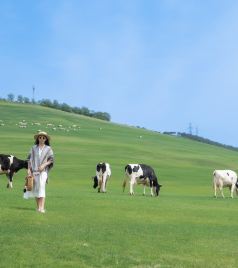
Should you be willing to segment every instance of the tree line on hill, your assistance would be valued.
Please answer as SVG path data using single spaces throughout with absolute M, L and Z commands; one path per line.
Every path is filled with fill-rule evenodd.
M 238 148 L 230 145 L 226 145 L 221 143 L 210 140 L 211 139 L 204 138 L 200 136 L 186 133 L 182 132 L 163 132 L 163 134 L 179 136 L 194 140 L 200 142 L 204 143 L 221 147 L 231 150 L 236 151 L 238 151 Z
M 16 99 L 13 93 L 9 94 L 8 94 L 6 99 L 4 98 L 0 98 L 1 101 L 11 102 L 29 104 L 37 104 L 42 106 L 49 107 L 54 109 L 61 110 L 67 112 L 84 115 L 86 116 L 95 118 L 107 121 L 111 121 L 111 117 L 109 113 L 105 112 L 96 112 L 92 110 L 90 110 L 86 107 L 80 107 L 82 108 L 76 107 L 72 107 L 69 105 L 65 103 L 60 103 L 56 100 L 52 101 L 48 99 L 43 99 L 36 102 L 34 99 L 30 100 L 30 99 L 21 95 L 18 95 Z

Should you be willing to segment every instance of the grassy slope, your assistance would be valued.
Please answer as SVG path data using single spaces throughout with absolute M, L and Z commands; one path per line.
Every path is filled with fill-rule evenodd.
M 176 137 L 171 137 L 140 129 L 122 126 L 59 111 L 35 106 L 0 103 L 1 120 L 7 125 L 0 127 L 1 152 L 14 154 L 24 159 L 33 143 L 33 134 L 39 129 L 48 131 L 52 136 L 52 145 L 56 158 L 56 164 L 50 175 L 50 182 L 47 188 L 47 213 L 44 215 L 36 214 L 34 200 L 22 200 L 22 190 L 24 182 L 25 171 L 20 171 L 15 177 L 13 190 L 6 190 L 6 176 L 0 176 L 0 224 L 1 236 L 0 267 L 47 267 L 195 267 L 236 267 L 236 248 L 238 231 L 236 225 L 237 199 L 214 199 L 211 185 L 212 171 L 216 168 L 227 168 L 236 169 L 238 161 L 238 153 Z M 126 163 L 137 163 L 135 162 L 151 164 L 159 176 L 159 182 L 163 185 L 160 198 L 142 197 L 142 187 L 137 186 L 135 196 L 131 197 L 126 193 L 122 193 L 121 186 L 124 175 L 124 167 Z M 108 161 L 112 168 L 112 178 L 108 182 L 108 194 L 97 194 L 92 187 L 91 177 L 95 172 L 95 164 L 100 161 Z M 61 124 L 69 131 L 47 129 L 45 125 L 48 123 Z M 15 124 L 24 119 L 30 124 L 26 129 L 19 129 Z M 81 130 L 75 131 L 70 129 L 73 124 L 79 125 Z M 30 122 L 40 122 L 41 126 L 31 125 Z M 228 190 L 224 193 L 228 196 Z

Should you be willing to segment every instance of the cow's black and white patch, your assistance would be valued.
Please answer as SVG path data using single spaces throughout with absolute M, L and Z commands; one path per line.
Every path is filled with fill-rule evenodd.
M 151 195 L 155 195 L 158 196 L 159 194 L 160 188 L 163 186 L 158 183 L 158 181 L 157 177 L 152 167 L 149 166 L 144 164 L 129 164 L 125 166 L 125 171 L 126 175 L 129 179 L 130 189 L 130 194 L 133 195 L 134 193 L 134 189 L 133 189 L 135 184 L 142 184 L 144 187 L 144 195 L 145 193 L 145 186 L 149 186 L 151 189 Z M 123 188 L 125 189 L 126 183 L 126 179 L 125 179 L 123 184 Z
M 12 187 L 14 186 L 12 185 L 13 177 L 14 173 L 18 172 L 20 169 L 25 168 L 27 169 L 28 167 L 28 161 L 26 160 L 21 160 L 16 157 L 12 155 L 8 155 L 0 154 L 0 174 L 6 174 L 8 181 L 7 187 L 13 188 Z
M 106 187 L 108 179 L 111 175 L 111 169 L 109 164 L 107 163 L 98 163 L 96 166 L 96 176 L 93 177 L 93 188 L 97 188 L 98 186 L 98 192 L 102 192 L 105 193 L 106 191 Z

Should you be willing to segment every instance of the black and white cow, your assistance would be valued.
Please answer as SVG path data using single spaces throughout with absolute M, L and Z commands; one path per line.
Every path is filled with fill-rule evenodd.
M 98 186 L 98 192 L 101 192 L 105 193 L 106 191 L 106 186 L 108 178 L 111 176 L 111 169 L 109 164 L 107 163 L 98 163 L 96 167 L 96 176 L 93 177 L 94 183 L 93 188 L 97 188 Z
M 158 196 L 159 194 L 160 188 L 163 186 L 158 183 L 158 181 L 157 177 L 152 167 L 149 166 L 144 164 L 130 164 L 126 165 L 125 170 L 126 177 L 123 183 L 123 192 L 125 189 L 127 180 L 129 177 L 130 191 L 130 195 L 134 195 L 134 190 L 133 188 L 135 184 L 142 184 L 144 187 L 144 196 L 145 194 L 145 186 L 149 186 L 151 190 L 151 196 L 155 195 Z
M 20 169 L 25 168 L 27 169 L 28 167 L 28 161 L 26 160 L 21 160 L 16 157 L 12 155 L 8 155 L 0 154 L 0 175 L 2 174 L 6 174 L 8 181 L 7 187 L 10 188 L 8 187 L 12 188 L 13 187 L 12 182 L 14 173 L 18 172 Z

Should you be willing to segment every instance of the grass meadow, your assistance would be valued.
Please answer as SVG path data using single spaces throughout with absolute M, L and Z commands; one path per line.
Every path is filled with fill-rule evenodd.
M 227 198 L 213 198 L 212 173 L 214 169 L 229 169 L 238 170 L 238 152 L 196 142 L 179 137 L 173 137 L 142 129 L 110 123 L 94 119 L 37 106 L 0 103 L 0 119 L 5 125 L 0 127 L 0 136 L 1 140 L 0 153 L 13 154 L 22 159 L 26 158 L 29 150 L 33 143 L 33 135 L 39 130 L 47 131 L 52 137 L 51 144 L 55 154 L 55 165 L 51 173 L 47 187 L 46 214 L 38 214 L 35 210 L 35 200 L 23 200 L 23 188 L 26 171 L 22 170 L 15 175 L 12 190 L 6 189 L 7 181 L 5 175 L 0 175 L 0 267 L 134 267 L 142 268 L 183 267 L 237 267 L 238 207 L 238 198 L 230 199 L 228 190 L 223 191 Z M 149 196 L 149 187 L 146 196 L 142 196 L 143 189 L 140 185 L 135 188 L 135 196 L 128 196 L 129 188 L 127 184 L 126 193 L 122 193 L 122 182 L 124 178 L 124 166 L 128 163 L 146 163 L 154 168 L 163 187 L 158 198 Z M 112 169 L 112 176 L 108 182 L 106 194 L 97 193 L 92 187 L 92 177 L 95 173 L 95 165 L 101 161 L 108 161 Z M 28 128 L 19 128 L 16 124 L 24 119 Z M 47 123 L 52 123 L 57 128 L 47 127 Z M 58 125 L 62 125 L 64 129 L 59 129 Z

